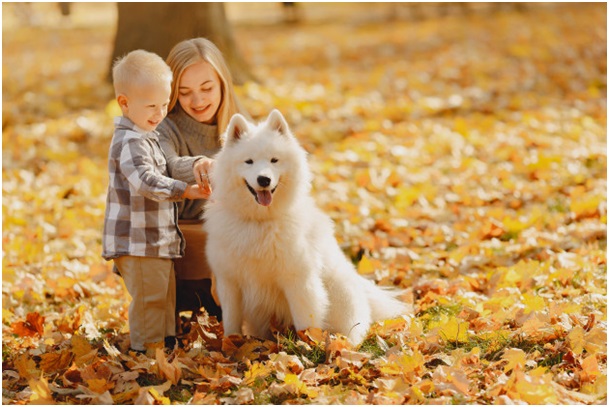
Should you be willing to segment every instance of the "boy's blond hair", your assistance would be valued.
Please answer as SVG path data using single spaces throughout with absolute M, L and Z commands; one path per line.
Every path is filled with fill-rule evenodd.
M 155 84 L 162 84 L 171 83 L 172 79 L 172 73 L 171 69 L 160 56 L 154 53 L 139 49 L 130 52 L 122 58 L 117 59 L 113 65 L 113 81 L 116 97 L 120 94 L 127 94 L 130 87 L 134 85 L 139 86 Z
M 233 80 L 226 62 L 218 48 L 210 41 L 204 38 L 195 38 L 182 41 L 174 46 L 167 58 L 167 63 L 173 71 L 174 79 L 172 86 L 170 102 L 167 110 L 171 112 L 178 103 L 178 88 L 181 77 L 186 68 L 201 61 L 205 61 L 211 65 L 217 73 L 221 83 L 222 99 L 216 114 L 219 135 L 226 130 L 229 121 L 233 114 L 238 113 L 246 113 L 240 106 L 235 94 L 233 87 Z

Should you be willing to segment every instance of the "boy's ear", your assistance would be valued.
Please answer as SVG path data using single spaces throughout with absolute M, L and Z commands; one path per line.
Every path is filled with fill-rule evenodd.
M 124 112 L 128 107 L 128 101 L 127 97 L 123 94 L 119 94 L 116 99 L 119 106 Z

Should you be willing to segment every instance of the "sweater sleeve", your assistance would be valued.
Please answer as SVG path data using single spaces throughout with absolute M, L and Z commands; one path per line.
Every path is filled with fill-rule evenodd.
M 204 156 L 198 156 L 180 155 L 181 149 L 186 149 L 186 145 L 181 139 L 180 133 L 175 124 L 166 118 L 157 128 L 159 135 L 159 142 L 167 160 L 167 166 L 170 177 L 191 184 L 197 183 L 193 173 L 193 167 L 195 162 Z

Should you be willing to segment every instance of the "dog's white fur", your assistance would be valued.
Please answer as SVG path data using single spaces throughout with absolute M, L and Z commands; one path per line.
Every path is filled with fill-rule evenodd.
M 310 195 L 311 177 L 305 152 L 290 131 L 280 111 L 273 110 L 264 122 L 254 125 L 238 114 L 233 116 L 224 135 L 224 146 L 216 157 L 211 176 L 213 192 L 205 210 L 205 229 L 208 234 L 207 256 L 216 280 L 217 291 L 222 307 L 225 335 L 242 333 L 243 322 L 247 333 L 259 337 L 268 337 L 271 318 L 287 325 L 293 324 L 297 330 L 317 327 L 344 334 L 355 344 L 363 340 L 372 322 L 406 314 L 406 305 L 396 299 L 397 292 L 383 289 L 359 275 L 341 250 L 335 238 L 332 220 L 318 209 Z

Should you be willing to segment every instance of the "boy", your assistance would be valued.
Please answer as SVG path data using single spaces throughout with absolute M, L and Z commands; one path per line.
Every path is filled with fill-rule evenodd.
M 166 161 L 160 146 L 155 129 L 166 115 L 171 89 L 172 71 L 158 55 L 142 50 L 136 50 L 117 60 L 113 67 L 113 77 L 116 99 L 124 116 L 115 118 L 115 130 L 109 153 L 109 180 L 103 238 L 103 257 L 107 260 L 114 259 L 114 269 L 121 275 L 132 298 L 129 308 L 129 320 L 131 349 L 142 352 L 148 347 L 169 346 L 175 345 L 175 275 L 173 259 L 181 257 L 184 252 L 184 239 L 177 225 L 177 208 L 175 202 L 184 199 L 207 199 L 211 191 L 168 177 Z

